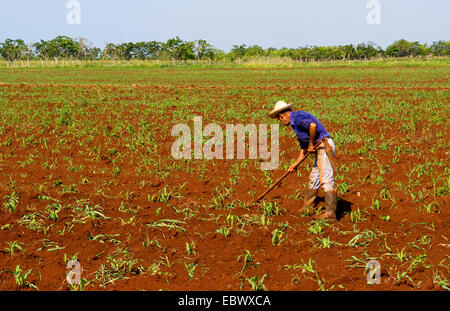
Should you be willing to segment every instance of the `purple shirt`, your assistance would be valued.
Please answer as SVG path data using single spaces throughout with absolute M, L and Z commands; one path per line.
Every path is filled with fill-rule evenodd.
M 302 111 L 292 111 L 290 115 L 290 120 L 291 126 L 295 132 L 298 140 L 302 149 L 307 148 L 310 140 L 309 131 L 309 127 L 312 121 L 316 124 L 316 136 L 313 142 L 315 145 L 325 137 L 330 137 L 330 135 L 323 125 L 315 116 L 308 112 Z

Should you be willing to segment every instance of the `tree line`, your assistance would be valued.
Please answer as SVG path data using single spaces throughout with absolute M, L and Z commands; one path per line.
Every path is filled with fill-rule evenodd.
M 246 44 L 234 45 L 231 50 L 227 52 L 216 48 L 205 40 L 185 41 L 177 37 L 169 39 L 165 42 L 151 41 L 147 42 L 107 43 L 103 49 L 93 46 L 92 42 L 84 38 L 72 38 L 65 36 L 59 36 L 51 40 L 28 43 L 20 39 L 7 39 L 0 44 L 0 57 L 8 62 L 13 63 L 18 60 L 24 61 L 37 60 L 44 62 L 52 61 L 59 62 L 93 60 L 99 59 L 116 61 L 136 59 L 141 60 L 166 60 L 187 62 L 189 60 L 204 61 L 243 61 L 259 57 L 270 57 L 289 58 L 295 61 L 351 60 L 358 60 L 388 57 L 446 56 L 450 56 L 450 41 L 435 41 L 430 45 L 407 41 L 403 39 L 396 41 L 385 49 L 371 42 L 364 43 L 333 46 L 309 46 L 294 48 L 269 48 L 265 49 L 258 45 L 247 46 Z

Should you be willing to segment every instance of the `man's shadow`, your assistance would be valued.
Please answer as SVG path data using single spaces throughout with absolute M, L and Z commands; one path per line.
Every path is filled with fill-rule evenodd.
M 336 214 L 336 218 L 338 221 L 344 217 L 347 214 L 351 213 L 352 209 L 351 206 L 352 208 L 353 203 L 349 201 L 345 200 L 341 198 L 338 198 L 337 203 Z M 320 202 L 324 202 L 324 198 L 322 197 L 318 197 L 316 200 L 316 207 Z
M 348 214 L 351 213 L 352 209 L 351 207 L 353 204 L 352 202 L 342 199 L 338 199 L 337 204 L 336 214 L 336 218 L 338 221 L 346 215 L 344 214 Z

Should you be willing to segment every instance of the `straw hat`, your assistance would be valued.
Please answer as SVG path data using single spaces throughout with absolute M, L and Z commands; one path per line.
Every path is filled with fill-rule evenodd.
M 273 110 L 269 113 L 269 117 L 273 119 L 277 118 L 278 114 L 292 107 L 294 105 L 292 104 L 287 104 L 286 102 L 282 101 L 278 101 L 275 105 Z

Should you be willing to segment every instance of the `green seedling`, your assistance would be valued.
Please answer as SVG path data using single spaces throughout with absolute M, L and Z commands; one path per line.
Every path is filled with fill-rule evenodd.
M 238 262 L 243 256 L 243 266 L 241 270 L 241 273 L 243 273 L 247 268 L 251 266 L 258 267 L 258 263 L 254 263 L 254 258 L 250 251 L 248 250 L 244 250 L 245 254 L 241 255 L 238 256 Z
M 273 246 L 277 246 L 281 244 L 281 243 L 284 239 L 282 238 L 284 234 L 284 231 L 279 229 L 275 229 L 272 233 L 272 244 Z
M 15 193 L 17 192 L 13 192 L 9 195 L 5 195 L 3 199 L 7 199 L 6 200 L 3 204 L 4 209 L 10 212 L 10 213 L 14 213 L 17 208 L 17 207 L 19 200 L 19 196 Z
M 177 220 L 171 219 L 160 219 L 162 220 L 155 221 L 148 224 L 147 223 L 147 227 L 161 228 L 165 228 L 174 229 L 178 231 L 185 232 L 186 230 L 180 225 L 185 224 L 185 222 Z
M 267 289 L 265 285 L 263 284 L 264 280 L 267 276 L 267 274 L 264 274 L 260 279 L 258 276 L 254 276 L 250 278 L 245 278 L 241 283 L 241 288 L 240 286 L 241 291 L 245 282 L 246 281 L 248 282 L 250 286 L 253 291 L 260 291 L 262 290 L 267 291 Z
M 195 247 L 195 242 L 193 241 L 189 244 L 190 243 L 186 242 L 186 249 L 187 253 L 189 256 L 192 255 L 196 255 L 196 253 L 194 249 Z
M 4 251 L 12 256 L 13 256 L 16 250 L 18 251 L 22 251 L 23 250 L 22 247 L 23 243 L 15 241 L 11 241 L 13 242 L 7 242 L 8 247 L 4 248 Z
M 316 238 L 319 242 L 319 248 L 331 248 L 333 246 L 338 246 L 342 245 L 341 243 L 333 241 L 331 241 L 329 237 L 323 238 L 316 237 Z
M 193 279 L 194 278 L 194 274 L 197 264 L 198 263 L 194 263 L 188 264 L 184 263 L 186 270 L 187 270 L 189 279 Z
M 28 280 L 28 278 L 32 272 L 32 268 L 27 271 L 23 271 L 20 266 L 21 265 L 17 265 L 14 271 L 8 270 L 7 272 L 11 273 L 14 277 L 16 285 L 23 288 L 24 287 L 28 287 L 32 288 L 36 290 L 39 290 L 37 286 Z
M 52 203 L 46 207 L 46 209 L 48 216 L 49 219 L 55 221 L 55 222 L 58 221 L 59 217 L 58 214 L 61 209 L 62 209 L 61 204 L 57 203 Z

